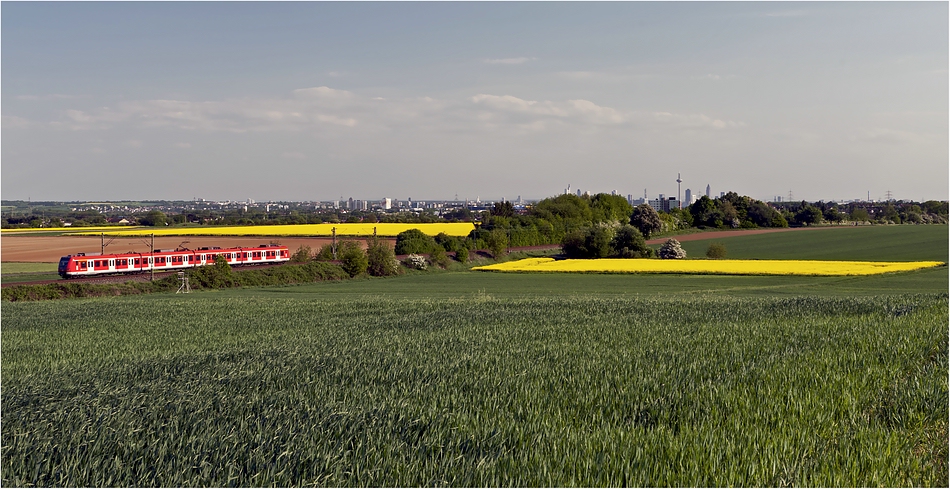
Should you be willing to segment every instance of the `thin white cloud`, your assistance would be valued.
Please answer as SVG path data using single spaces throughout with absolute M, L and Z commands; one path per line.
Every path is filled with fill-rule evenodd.
M 660 127 L 676 129 L 694 129 L 698 128 L 721 129 L 743 127 L 742 123 L 712 118 L 702 114 L 681 114 L 666 112 L 625 111 L 597 104 L 588 100 L 578 99 L 561 102 L 524 100 L 510 95 L 503 96 L 480 94 L 471 98 L 472 103 L 483 109 L 477 120 L 496 126 L 507 121 L 522 126 L 529 125 L 539 120 L 556 121 L 570 125 L 587 126 L 632 124 L 641 127 Z
M 127 142 L 126 140 L 126 145 L 133 148 L 138 148 L 142 147 L 143 143 L 141 140 L 128 140 Z
M 852 140 L 886 144 L 905 145 L 921 145 L 939 142 L 938 138 L 933 134 L 919 133 L 908 131 L 888 129 L 886 128 L 874 128 L 866 131 L 860 136 L 851 138 Z
M 532 60 L 536 60 L 538 58 L 530 57 L 517 57 L 515 58 L 486 59 L 483 59 L 483 62 L 487 64 L 519 65 L 527 62 Z
M 458 132 L 509 127 L 533 131 L 548 131 L 571 127 L 593 130 L 597 127 L 632 124 L 638 127 L 723 129 L 737 127 L 743 124 L 699 114 L 684 114 L 625 110 L 582 99 L 536 101 L 509 95 L 477 94 L 466 99 L 437 99 L 429 97 L 396 98 L 386 99 L 323 86 L 294 90 L 285 98 L 257 99 L 246 98 L 216 101 L 146 100 L 124 102 L 113 108 L 108 107 L 87 111 L 71 109 L 64 112 L 61 120 L 53 122 L 53 126 L 76 130 L 102 130 L 119 126 L 137 126 L 145 128 L 176 128 L 180 130 L 241 133 L 262 132 L 312 132 L 323 137 L 336 137 L 355 130 L 363 134 L 395 131 Z
M 30 127 L 34 124 L 27 119 L 17 116 L 11 116 L 3 115 L 0 119 L 2 122 L 0 126 L 5 129 L 22 128 Z
M 316 87 L 297 89 L 293 90 L 293 94 L 297 96 L 321 98 L 340 99 L 352 98 L 354 93 L 344 90 L 335 89 L 325 86 Z
M 175 147 L 181 149 L 189 149 L 193 146 L 192 145 L 191 143 L 183 142 L 179 142 L 174 144 Z

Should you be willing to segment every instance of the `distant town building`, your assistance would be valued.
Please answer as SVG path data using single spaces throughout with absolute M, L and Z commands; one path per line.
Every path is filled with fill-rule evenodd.
M 675 197 L 668 197 L 664 194 L 659 194 L 658 199 L 650 199 L 647 203 L 656 211 L 670 212 L 670 210 L 680 208 L 680 201 Z
M 711 189 L 710 185 L 707 184 L 706 191 L 706 197 L 708 198 L 712 198 L 711 193 Z
M 687 188 L 685 192 L 684 200 L 684 204 L 687 205 L 691 205 L 693 202 L 691 189 Z
M 384 209 L 389 211 L 392 207 L 392 199 L 390 198 L 384 198 L 382 204 Z

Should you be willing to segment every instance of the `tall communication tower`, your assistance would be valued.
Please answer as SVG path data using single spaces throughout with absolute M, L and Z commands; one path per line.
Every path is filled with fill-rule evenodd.
M 887 201 L 891 201 L 892 199 L 892 192 L 889 190 L 887 190 L 886 193 L 886 199 Z
M 681 173 L 678 172 L 678 177 L 676 181 L 678 185 L 678 192 L 677 196 L 678 206 L 679 209 L 682 209 L 681 192 L 681 184 L 682 182 L 681 177 Z

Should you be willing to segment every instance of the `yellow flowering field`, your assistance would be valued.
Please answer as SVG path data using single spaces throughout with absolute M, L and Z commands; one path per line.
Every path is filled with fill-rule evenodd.
M 57 227 L 35 228 L 20 228 L 4 229 L 0 230 L 4 234 L 10 233 L 14 234 L 18 233 L 39 232 L 56 232 L 81 231 L 88 235 L 93 231 L 97 234 L 104 232 L 118 230 L 122 230 L 124 231 L 137 228 L 129 226 L 95 226 L 93 227 Z
M 817 260 L 673 260 L 651 259 L 579 259 L 557 260 L 550 258 L 531 258 L 527 259 L 472 268 L 474 270 L 512 272 L 584 272 L 617 273 L 663 273 L 686 274 L 755 275 L 793 275 L 828 276 L 867 275 L 906 271 L 943 265 L 945 263 L 928 261 L 914 262 L 823 261 Z
M 453 236 L 467 236 L 474 228 L 473 223 L 341 223 L 337 224 L 309 224 L 287 225 L 247 226 L 198 227 L 180 228 L 142 228 L 107 233 L 116 236 L 147 236 L 153 234 L 159 236 L 331 236 L 335 227 L 337 236 L 373 236 L 375 227 L 377 236 L 393 237 L 406 230 L 417 229 L 428 235 L 434 236 L 441 233 Z M 73 233 L 79 235 L 99 234 L 99 232 L 91 233 Z

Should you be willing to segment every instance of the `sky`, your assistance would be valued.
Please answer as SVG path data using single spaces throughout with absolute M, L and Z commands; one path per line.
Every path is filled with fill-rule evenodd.
M 1 2 L 0 13 L 0 108 L 2 112 L 0 191 L 4 200 L 218 200 L 455 199 L 538 199 L 563 193 L 566 188 L 635 196 L 677 195 L 677 173 L 693 193 L 733 191 L 759 199 L 840 200 L 862 199 L 947 200 L 950 193 L 948 125 L 948 3 L 699 2 L 593 3 L 281 3 Z

